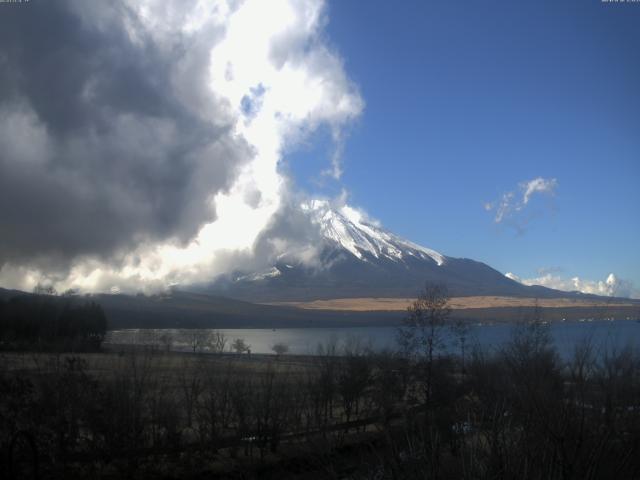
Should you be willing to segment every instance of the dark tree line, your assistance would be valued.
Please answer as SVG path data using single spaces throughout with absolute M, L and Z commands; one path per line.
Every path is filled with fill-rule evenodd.
M 16 296 L 5 301 L 0 298 L 0 349 L 26 349 L 31 350 L 55 348 L 60 349 L 77 349 L 90 350 L 98 348 L 103 340 L 107 329 L 107 319 L 101 306 L 92 301 L 68 296 L 58 297 L 51 295 L 36 294 Z

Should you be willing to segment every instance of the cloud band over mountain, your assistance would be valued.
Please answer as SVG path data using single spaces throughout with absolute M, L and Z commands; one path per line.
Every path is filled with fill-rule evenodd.
M 640 298 L 640 292 L 636 289 L 631 281 L 617 277 L 614 273 L 610 273 L 605 280 L 589 280 L 575 276 L 570 278 L 566 278 L 554 272 L 546 272 L 542 271 L 538 277 L 528 278 L 522 278 L 510 272 L 505 275 L 509 278 L 525 285 L 539 285 L 559 290 L 568 291 L 577 291 L 588 294 L 607 296 L 633 298 Z

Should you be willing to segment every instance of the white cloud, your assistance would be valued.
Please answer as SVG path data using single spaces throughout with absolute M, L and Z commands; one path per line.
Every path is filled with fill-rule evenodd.
M 508 272 L 504 275 L 508 278 L 515 281 L 522 283 L 522 281 L 520 277 L 516 275 L 511 272 Z
M 543 272 L 539 276 L 530 278 L 522 278 L 510 272 L 508 272 L 505 276 L 524 285 L 538 285 L 564 291 L 577 291 L 588 294 L 632 298 L 640 298 L 640 291 L 634 288 L 633 282 L 619 278 L 613 273 L 609 274 L 605 280 L 590 280 L 581 278 L 577 276 L 569 278 L 552 273 L 545 273 L 543 268 Z
M 520 182 L 516 191 L 505 192 L 497 202 L 485 202 L 483 206 L 486 212 L 495 210 L 494 222 L 498 224 L 503 223 L 508 223 L 519 231 L 523 231 L 525 226 L 529 219 L 522 216 L 522 212 L 529 203 L 533 196 L 537 194 L 543 194 L 553 196 L 558 186 L 558 181 L 554 178 L 544 179 L 546 178 L 538 177 L 531 180 Z
M 545 179 L 541 177 L 539 177 L 529 181 L 520 183 L 520 190 L 524 192 L 523 195 L 523 204 L 527 205 L 531 197 L 535 193 L 542 193 L 553 194 L 558 185 L 557 179 L 553 178 L 549 179 Z
M 342 172 L 341 157 L 344 127 L 361 114 L 364 104 L 357 88 L 345 73 L 342 60 L 324 41 L 323 28 L 326 23 L 324 0 L 265 0 L 227 1 L 127 0 L 134 19 L 128 14 L 121 19 L 134 42 L 153 42 L 154 48 L 175 54 L 175 37 L 185 42 L 184 56 L 169 66 L 178 100 L 215 124 L 217 119 L 207 117 L 208 98 L 226 105 L 222 126 L 232 125 L 232 135 L 249 146 L 254 156 L 241 166 L 232 185 L 223 191 L 212 192 L 209 202 L 216 215 L 215 221 L 202 224 L 191 240 L 141 240 L 135 248 L 118 252 L 115 258 L 77 257 L 66 271 L 51 271 L 8 262 L 0 267 L 0 285 L 30 290 L 36 283 L 52 283 L 59 289 L 76 288 L 86 291 L 110 291 L 153 290 L 171 285 L 207 281 L 253 255 L 253 244 L 281 207 L 290 182 L 278 168 L 284 152 L 322 125 L 329 125 L 335 142 L 335 150 L 328 173 L 337 180 Z M 83 21 L 95 24 L 102 22 L 102 11 L 79 1 L 76 6 Z M 189 81 L 195 68 L 205 72 L 205 86 L 195 92 Z M 42 148 L 38 142 L 23 156 L 33 156 L 31 150 Z M 190 55 L 191 50 L 201 52 L 206 48 L 206 55 Z M 207 59 L 205 65 L 194 65 L 203 58 Z
M 510 216 L 514 211 L 518 211 L 521 209 L 521 205 L 517 203 L 514 203 L 514 198 L 515 196 L 513 192 L 508 192 L 503 194 L 501 199 L 496 209 L 495 222 L 497 223 L 501 223 L 505 217 Z

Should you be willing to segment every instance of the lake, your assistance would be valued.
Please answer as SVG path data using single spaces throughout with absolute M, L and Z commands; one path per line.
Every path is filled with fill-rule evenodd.
M 228 339 L 227 350 L 234 339 L 241 338 L 250 346 L 252 353 L 271 354 L 274 343 L 283 343 L 287 345 L 291 354 L 309 355 L 317 352 L 318 345 L 334 341 L 340 346 L 348 342 L 357 341 L 378 350 L 396 347 L 396 327 L 347 327 L 343 328 L 294 328 L 272 329 L 216 329 L 194 331 L 200 333 L 221 332 Z M 589 338 L 599 351 L 614 348 L 618 349 L 630 346 L 636 349 L 640 348 L 640 322 L 632 320 L 586 320 L 575 322 L 559 322 L 548 325 L 553 341 L 562 358 L 570 358 L 576 345 Z M 138 345 L 162 345 L 170 339 L 171 349 L 177 351 L 190 351 L 194 330 L 176 329 L 128 329 L 109 331 L 104 343 L 111 347 Z M 478 345 L 484 349 L 497 349 L 509 341 L 514 329 L 513 324 L 494 324 L 490 325 L 472 325 L 467 345 Z M 455 351 L 454 337 L 447 333 L 445 337 L 446 348 L 451 351 Z

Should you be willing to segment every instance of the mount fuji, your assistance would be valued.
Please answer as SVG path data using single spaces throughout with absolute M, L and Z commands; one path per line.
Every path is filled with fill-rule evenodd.
M 366 218 L 359 212 L 347 206 L 335 208 L 327 201 L 315 200 L 302 205 L 299 212 L 308 222 L 310 232 L 300 246 L 278 254 L 268 268 L 257 271 L 237 271 L 219 278 L 206 288 L 210 292 L 238 299 L 255 302 L 306 301 L 312 300 L 367 297 L 381 297 L 406 298 L 413 297 L 427 281 L 446 285 L 452 296 L 492 295 L 497 296 L 553 298 L 576 296 L 582 294 L 557 291 L 539 286 L 526 286 L 514 281 L 484 263 L 464 258 L 453 258 L 399 237 Z M 300 252 L 314 251 L 313 261 L 306 260 Z

